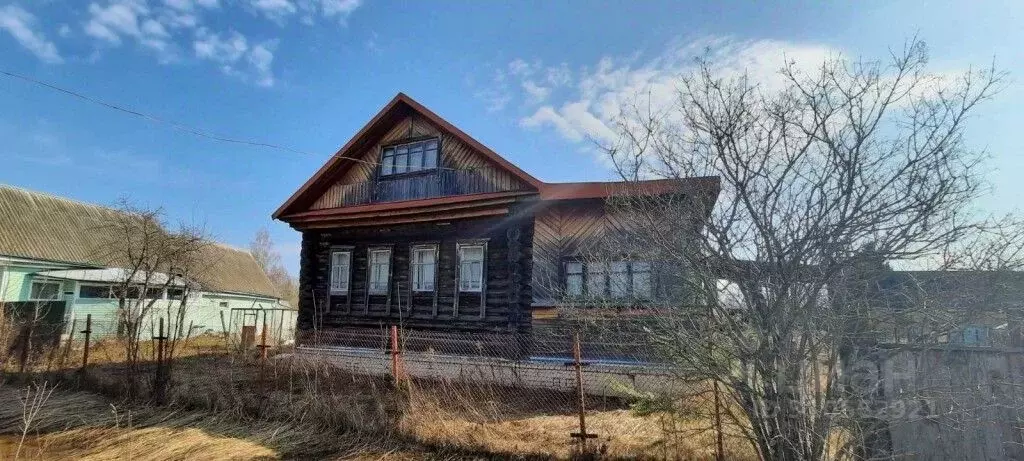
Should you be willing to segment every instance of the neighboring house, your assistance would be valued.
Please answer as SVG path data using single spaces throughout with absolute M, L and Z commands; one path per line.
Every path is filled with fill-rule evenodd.
M 1024 317 L 1024 273 L 1012 271 L 892 271 L 882 273 L 877 280 L 874 294 L 866 301 L 875 306 L 882 341 L 923 344 L 950 343 L 972 346 L 1021 346 L 1021 321 Z
M 99 234 L 119 211 L 112 209 L 0 184 L 0 301 L 9 309 L 37 309 L 42 302 L 46 307 L 44 317 L 54 323 L 66 322 L 65 334 L 70 333 L 73 324 L 78 331 L 83 330 L 87 314 L 92 316 L 94 337 L 115 334 L 118 329 L 119 302 L 113 287 L 126 278 L 121 268 L 103 267 L 100 248 L 110 240 Z M 281 303 L 271 282 L 252 256 L 247 251 L 213 243 L 204 248 L 202 283 L 189 293 L 183 327 L 192 326 L 191 335 L 228 332 L 239 335 L 246 326 L 249 336 L 260 329 L 265 318 L 272 329 L 267 333 L 283 340 L 293 337 L 295 313 L 293 308 Z M 150 288 L 144 298 L 160 300 L 153 305 L 158 310 L 177 303 L 183 292 L 182 283 L 166 288 Z
M 661 195 L 672 194 L 713 204 L 719 189 L 718 178 L 624 182 L 547 183 L 535 178 L 404 94 L 398 94 L 272 215 L 302 232 L 299 315 L 299 332 L 317 333 L 317 339 L 331 338 L 343 345 L 346 332 L 379 331 L 390 324 L 421 331 L 487 334 L 529 334 L 539 320 L 555 318 L 564 296 L 604 297 L 625 304 L 655 296 L 659 289 L 651 260 L 631 260 L 625 256 L 594 264 L 581 256 L 611 227 L 605 201 L 617 193 Z

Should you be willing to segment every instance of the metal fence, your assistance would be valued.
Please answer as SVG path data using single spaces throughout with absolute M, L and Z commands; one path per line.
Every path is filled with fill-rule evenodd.
M 356 425 L 392 424 L 381 429 L 405 431 L 415 439 L 444 445 L 459 440 L 479 449 L 561 456 L 575 450 L 606 450 L 626 456 L 646 455 L 653 445 L 669 451 L 667 440 L 681 436 L 665 427 L 662 419 L 637 415 L 630 409 L 640 395 L 696 396 L 705 391 L 679 377 L 671 367 L 650 361 L 650 352 L 630 358 L 620 352 L 612 357 L 604 352 L 622 345 L 576 334 L 543 337 L 497 333 L 442 333 L 385 327 L 378 330 L 315 332 L 299 339 L 299 347 L 273 341 L 270 323 L 249 338 L 239 334 L 210 334 L 174 339 L 159 322 L 152 335 L 147 333 L 138 350 L 141 397 L 160 403 L 187 401 L 193 407 L 197 399 L 216 408 L 275 406 L 277 412 L 290 407 L 308 409 L 331 401 L 336 406 L 317 410 L 317 418 L 337 418 L 384 411 L 372 424 L 360 419 Z M 4 364 L 9 373 L 67 372 L 97 384 L 97 390 L 120 389 L 127 372 L 125 340 L 115 335 L 96 338 L 90 331 L 116 329 L 116 325 L 91 321 L 57 341 L 36 347 L 40 338 L 23 327 L 9 342 Z M 688 454 L 714 449 L 709 436 Z M 709 427 L 702 423 L 687 430 L 707 435 Z M 503 445 L 509 437 L 519 440 L 514 447 Z

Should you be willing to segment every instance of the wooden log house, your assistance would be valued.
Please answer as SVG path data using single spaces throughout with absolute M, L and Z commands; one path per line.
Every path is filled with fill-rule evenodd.
M 399 93 L 272 215 L 302 233 L 298 328 L 300 340 L 316 337 L 319 345 L 378 346 L 382 332 L 392 325 L 449 337 L 460 335 L 488 337 L 525 355 L 533 326 L 557 317 L 560 292 L 584 290 L 583 276 L 588 276 L 587 287 L 619 267 L 632 274 L 636 291 L 650 290 L 650 265 L 622 260 L 600 271 L 585 267 L 573 257 L 608 227 L 604 200 L 625 186 L 651 194 L 688 194 L 714 202 L 719 186 L 717 178 L 645 181 L 629 183 L 546 183 L 535 178 L 406 95 Z

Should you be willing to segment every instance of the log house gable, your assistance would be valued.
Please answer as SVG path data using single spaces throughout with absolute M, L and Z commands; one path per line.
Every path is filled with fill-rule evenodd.
M 513 196 L 538 193 L 542 183 L 406 95 L 400 92 L 273 214 L 273 218 L 287 221 L 303 213 L 394 202 L 413 202 L 465 195 L 493 194 Z M 435 167 L 407 173 L 381 176 L 381 155 L 385 149 L 422 148 L 438 147 L 439 155 Z M 409 203 L 411 207 L 421 203 Z M 420 165 L 433 166 L 425 162 Z

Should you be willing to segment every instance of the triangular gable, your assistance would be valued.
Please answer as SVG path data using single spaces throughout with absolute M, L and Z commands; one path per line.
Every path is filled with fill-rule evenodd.
M 485 165 L 505 181 L 513 181 L 526 190 L 539 191 L 544 184 L 403 93 L 399 93 L 335 154 L 272 215 L 275 219 L 312 209 L 330 207 L 333 195 L 341 186 L 367 180 L 372 177 L 381 144 L 401 139 L 425 135 L 441 136 L 445 158 L 458 167 L 473 168 Z

